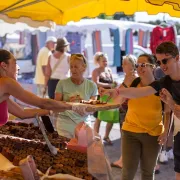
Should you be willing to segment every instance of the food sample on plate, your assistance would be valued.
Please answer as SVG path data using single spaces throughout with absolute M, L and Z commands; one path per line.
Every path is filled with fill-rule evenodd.
M 81 100 L 80 103 L 85 104 L 98 105 L 103 105 L 108 103 L 98 100 L 91 100 L 87 101 L 85 100 Z

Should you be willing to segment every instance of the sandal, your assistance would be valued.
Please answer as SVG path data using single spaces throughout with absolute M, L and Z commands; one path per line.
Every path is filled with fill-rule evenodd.
M 115 167 L 121 169 L 123 168 L 117 164 L 113 163 L 109 164 L 112 166 L 110 167 Z
M 160 168 L 159 164 L 156 164 L 155 169 L 155 174 L 159 174 L 160 172 Z
M 103 140 L 109 145 L 113 145 L 112 141 L 108 138 L 110 137 L 103 138 Z

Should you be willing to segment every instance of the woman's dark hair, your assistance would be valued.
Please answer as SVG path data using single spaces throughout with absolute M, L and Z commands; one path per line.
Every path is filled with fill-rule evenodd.
M 156 57 L 154 55 L 143 53 L 145 54 L 142 54 L 138 57 L 146 57 L 147 58 L 149 63 L 151 64 L 155 64 L 156 60 Z
M 65 47 L 59 47 L 57 43 L 56 50 L 57 51 L 58 51 L 62 53 L 64 53 L 65 49 Z
M 60 53 L 64 53 L 65 49 L 65 46 L 63 46 L 61 39 L 57 39 L 56 49 L 55 47 L 56 51 L 62 52 Z
M 7 64 L 8 64 L 9 59 L 11 59 L 11 55 L 12 55 L 9 51 L 2 49 L 0 49 L 0 63 L 3 62 Z

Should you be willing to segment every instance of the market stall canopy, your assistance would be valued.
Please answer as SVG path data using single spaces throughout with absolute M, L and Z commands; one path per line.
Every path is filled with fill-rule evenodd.
M 31 27 L 33 22 L 34 21 L 40 21 L 47 24 L 48 21 L 53 21 L 57 24 L 65 24 L 70 21 L 77 21 L 84 17 L 97 17 L 99 14 L 104 13 L 108 15 L 112 15 L 117 12 L 123 12 L 128 15 L 132 15 L 136 12 L 140 12 L 144 11 L 149 13 L 147 14 L 156 14 L 160 12 L 169 13 L 171 16 L 180 17 L 180 0 L 69 0 L 65 1 L 59 0 L 5 0 L 7 1 L 0 0 L 0 14 L 2 15 L 0 18 L 6 20 L 7 17 L 11 18 L 15 18 L 14 21 L 19 21 L 27 23 L 31 23 Z
M 83 19 L 78 22 L 70 22 L 65 26 L 58 26 L 57 25 L 56 30 L 60 31 L 59 30 L 65 33 L 68 32 L 88 32 L 99 31 L 103 30 L 107 28 L 115 29 L 119 28 L 121 30 L 125 30 L 129 29 L 136 30 L 150 31 L 151 32 L 155 26 L 150 24 L 134 22 L 127 21 L 113 20 L 95 19 Z
M 24 23 L 21 23 L 11 24 L 1 21 L 0 22 L 0 37 L 2 37 L 6 35 L 7 34 L 11 34 L 17 32 L 15 33 L 23 31 L 31 32 L 35 32 L 38 31 L 45 32 L 50 29 L 46 27 L 43 27 L 33 28 Z

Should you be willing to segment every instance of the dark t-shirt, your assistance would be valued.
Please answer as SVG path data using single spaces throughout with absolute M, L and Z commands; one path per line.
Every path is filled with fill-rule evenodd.
M 167 76 L 164 77 L 159 80 L 155 81 L 149 85 L 152 87 L 158 92 L 163 88 L 166 88 L 171 94 L 174 100 L 177 104 L 180 104 L 180 79 L 179 81 L 175 81 L 170 78 L 171 77 L 167 75 Z

